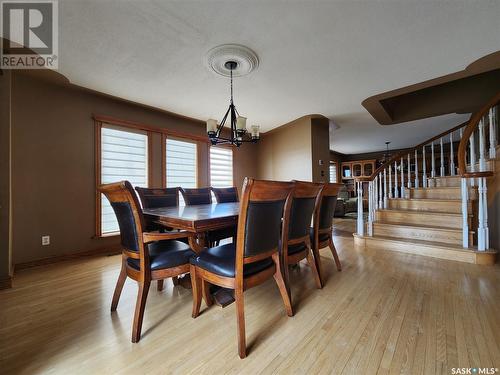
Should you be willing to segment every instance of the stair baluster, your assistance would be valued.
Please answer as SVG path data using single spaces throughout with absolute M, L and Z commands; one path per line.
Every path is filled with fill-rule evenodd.
M 379 199 L 378 208 L 381 209 L 383 208 L 383 198 L 382 181 L 382 172 L 379 172 Z
M 363 189 L 362 182 L 357 182 L 357 231 L 358 235 L 363 236 L 364 234 L 364 228 L 363 209 L 363 204 L 362 200 L 363 194 Z
M 415 188 L 419 188 L 419 183 L 418 166 L 418 152 L 416 148 L 415 151 Z
M 435 166 L 435 162 L 434 145 L 434 141 L 432 141 L 431 144 L 431 178 L 435 178 L 436 177 Z
M 468 186 L 466 178 L 461 178 L 461 189 L 462 211 L 462 217 L 463 221 L 462 225 L 463 237 L 462 235 L 463 248 L 469 248 L 469 237 L 468 214 Z
M 443 138 L 441 136 L 440 141 L 440 153 L 441 161 L 440 172 L 440 176 L 443 177 L 445 176 L 444 157 L 443 142 Z
M 470 137 L 470 170 L 471 172 L 475 172 L 476 161 L 475 144 L 475 132 L 473 132 Z M 475 178 L 471 178 L 471 186 L 475 186 Z
M 408 159 L 407 157 L 408 165 L 408 178 L 407 185 L 408 189 L 411 189 L 412 186 L 411 181 L 411 167 L 410 154 L 408 154 Z
M 498 136 L 497 132 L 498 116 L 498 107 L 492 107 L 489 112 L 489 138 L 490 144 L 489 155 L 490 159 L 496 159 L 496 149 L 498 142 L 497 136 Z
M 403 157 L 401 157 L 400 163 L 401 181 L 401 198 L 404 198 L 405 196 L 405 191 L 404 174 L 404 164 Z
M 453 139 L 453 132 L 451 132 L 450 135 L 450 175 L 453 176 L 455 175 L 455 167 L 454 158 Z
M 478 196 L 479 194 L 478 201 L 478 231 L 477 235 L 478 243 L 478 251 L 482 251 L 486 250 L 486 236 L 485 234 L 486 230 L 484 220 L 485 217 L 484 214 L 486 210 L 484 208 L 484 189 L 483 185 L 486 179 L 481 177 L 478 180 Z
M 388 196 L 387 179 L 387 168 L 385 168 L 384 171 L 384 193 L 383 208 L 386 209 L 387 209 L 388 205 Z
M 481 119 L 480 123 L 479 124 L 479 151 L 480 155 L 479 160 L 479 172 L 486 171 L 486 160 L 485 155 L 486 151 L 485 140 L 485 130 L 484 119 Z
M 426 155 L 425 151 L 426 147 L 425 144 L 422 148 L 422 159 L 423 179 L 422 184 L 423 188 L 427 188 L 428 185 L 426 167 Z
M 373 181 L 369 181 L 368 188 L 368 235 L 371 236 L 373 235 L 373 230 L 374 210 L 374 185 Z
M 389 172 L 389 184 L 388 191 L 389 199 L 391 199 L 393 198 L 392 187 L 392 170 L 391 165 L 388 166 Z
M 394 164 L 394 178 L 395 176 L 394 185 L 394 198 L 399 198 L 398 183 L 398 174 L 397 165 L 397 161 L 395 161 Z

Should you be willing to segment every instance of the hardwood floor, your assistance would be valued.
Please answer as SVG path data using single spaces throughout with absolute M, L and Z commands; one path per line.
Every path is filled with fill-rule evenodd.
M 137 290 L 133 282 L 127 281 L 116 313 L 110 314 L 111 298 L 120 267 L 120 256 L 86 258 L 25 270 L 16 274 L 13 289 L 0 292 L 0 367 L 2 374 L 62 373 L 67 374 L 148 373 L 254 373 L 411 374 L 450 374 L 453 367 L 500 367 L 500 267 L 476 265 L 429 258 L 389 251 L 353 248 L 354 220 L 336 220 L 334 238 L 344 270 L 338 273 L 329 249 L 321 250 L 327 281 L 323 290 L 317 290 L 309 267 L 304 263 L 297 269 L 290 271 L 292 295 L 297 314 L 287 318 L 278 289 L 272 280 L 245 293 L 245 305 L 248 357 L 240 361 L 237 351 L 235 306 L 205 308 L 197 319 L 191 319 L 191 291 L 167 282 L 161 293 L 152 285 L 147 303 L 143 326 L 143 337 L 137 345 L 130 342 L 131 326 Z

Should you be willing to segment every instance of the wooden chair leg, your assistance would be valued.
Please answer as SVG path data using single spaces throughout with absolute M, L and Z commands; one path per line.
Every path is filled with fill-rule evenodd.
M 157 280 L 157 291 L 162 291 L 163 289 L 164 284 L 164 280 L 163 279 L 161 280 Z
M 315 262 L 312 252 L 313 251 L 309 249 L 307 252 L 307 261 L 312 271 L 315 281 L 317 288 L 320 289 L 323 287 Z
M 342 269 L 341 263 L 338 256 L 337 252 L 332 239 L 330 237 L 329 243 L 329 247 L 331 251 L 335 261 L 336 265 L 338 271 L 341 271 Z
M 293 310 L 291 300 L 289 293 L 289 290 L 286 285 L 280 263 L 279 254 L 275 252 L 272 256 L 276 266 L 276 270 L 274 276 L 276 282 L 278 287 L 285 306 L 286 310 L 288 316 L 293 316 Z
M 235 291 L 235 298 L 237 319 L 238 341 L 238 347 L 239 357 L 243 359 L 246 357 L 246 343 L 245 330 L 244 307 L 244 300 L 243 295 L 244 293 L 242 289 L 238 288 Z
M 321 257 L 320 259 L 319 249 L 313 247 L 312 249 L 313 257 L 314 255 L 314 260 L 316 267 L 322 286 L 326 285 L 325 284 L 324 277 L 324 273 L 322 268 Z
M 203 280 L 201 284 L 202 286 L 202 290 L 203 298 L 207 306 L 209 307 L 213 305 L 213 299 L 211 294 L 210 293 L 210 285 L 207 281 Z
M 192 317 L 195 318 L 199 315 L 200 308 L 201 304 L 202 290 L 202 282 L 200 278 L 196 276 L 196 268 L 194 265 L 190 265 L 190 271 L 192 288 L 193 298 Z
M 123 287 L 127 277 L 126 270 L 126 265 L 125 263 L 126 261 L 124 257 L 122 257 L 122 264 L 120 272 L 115 288 L 112 300 L 111 309 L 111 311 L 116 311 L 117 307 Z
M 139 286 L 137 299 L 134 317 L 132 331 L 132 342 L 135 343 L 140 340 L 143 318 L 144 312 L 148 293 L 150 285 L 150 281 L 146 281 L 144 282 L 139 282 L 138 285 Z
M 177 276 L 173 276 L 175 277 L 172 277 L 172 281 L 174 286 L 180 285 L 179 284 L 179 280 Z

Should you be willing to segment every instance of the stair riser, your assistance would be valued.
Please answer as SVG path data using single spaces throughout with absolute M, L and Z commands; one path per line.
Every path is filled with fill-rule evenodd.
M 433 188 L 425 189 L 410 190 L 409 198 L 422 199 L 461 199 L 461 189 Z M 477 199 L 477 190 L 469 190 L 469 199 Z
M 418 240 L 433 241 L 447 244 L 462 245 L 462 231 L 448 231 L 437 229 L 432 229 L 412 227 L 411 228 L 405 227 L 400 227 L 393 225 L 387 226 L 378 223 L 374 223 L 373 228 L 373 232 L 374 236 L 383 236 L 387 237 L 413 239 Z M 470 237 L 470 241 L 472 241 L 472 234 Z
M 365 243 L 367 248 L 373 248 L 379 250 L 388 250 L 431 257 L 464 262 L 469 263 L 476 263 L 476 256 L 472 251 L 470 253 L 452 250 L 417 244 L 406 244 L 396 243 L 382 239 L 378 239 L 373 237 L 365 237 L 366 242 Z
M 460 187 L 461 185 L 461 179 L 459 178 L 435 178 L 433 182 L 434 182 L 434 184 L 429 186 L 440 187 Z
M 419 211 L 430 211 L 448 213 L 461 213 L 461 201 L 428 201 L 424 200 L 420 201 L 416 201 L 400 199 L 389 200 L 388 208 L 393 209 L 410 210 Z
M 447 216 L 433 215 L 429 214 L 424 211 L 409 212 L 395 211 L 376 211 L 376 220 L 383 223 L 397 223 L 409 225 L 415 224 L 418 225 L 425 225 L 438 226 L 455 229 L 462 229 L 462 216 Z

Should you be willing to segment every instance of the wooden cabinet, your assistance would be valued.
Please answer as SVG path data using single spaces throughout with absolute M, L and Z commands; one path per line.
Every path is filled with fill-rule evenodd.
M 356 177 L 366 177 L 371 175 L 375 170 L 376 160 L 358 160 L 360 161 L 343 162 L 341 163 L 342 179 L 344 180 L 348 180 L 352 179 Z

